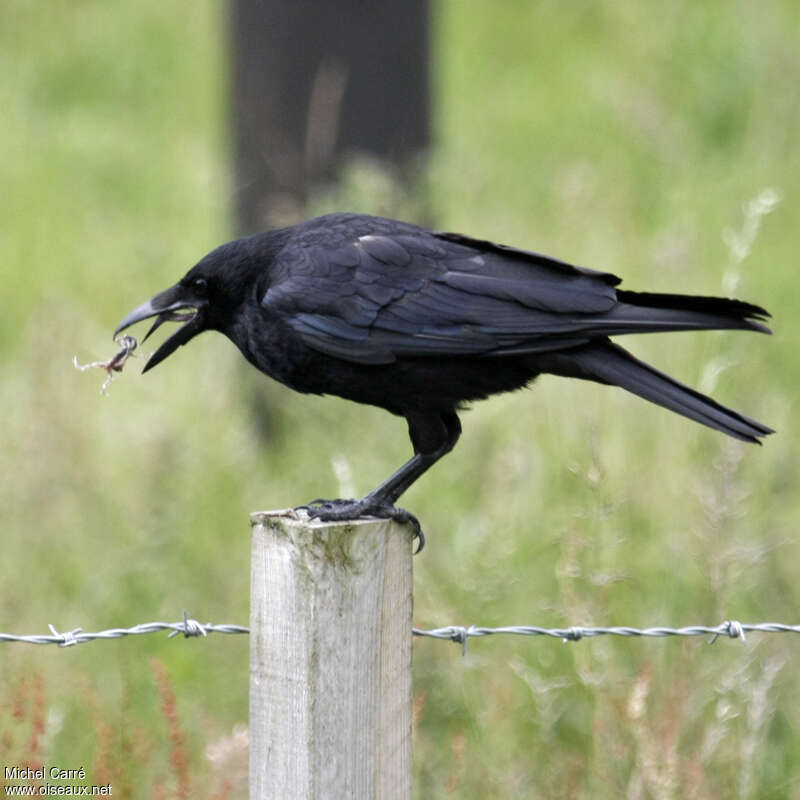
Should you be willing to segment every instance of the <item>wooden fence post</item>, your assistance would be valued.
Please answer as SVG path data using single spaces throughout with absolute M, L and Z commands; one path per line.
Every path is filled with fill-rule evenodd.
M 344 523 L 321 523 L 290 511 L 253 513 L 250 643 L 250 800 L 343 798 L 411 800 L 411 757 L 412 541 L 410 528 L 385 520 L 362 520 Z

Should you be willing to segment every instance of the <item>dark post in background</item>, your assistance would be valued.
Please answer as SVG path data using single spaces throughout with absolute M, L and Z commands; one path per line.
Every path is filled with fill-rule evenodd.
M 335 0 L 231 0 L 230 48 L 233 65 L 233 103 L 236 170 L 236 206 L 239 231 L 244 234 L 299 221 L 310 186 L 331 177 L 341 156 L 354 152 L 367 153 L 401 166 L 429 141 L 429 25 L 427 0 Z

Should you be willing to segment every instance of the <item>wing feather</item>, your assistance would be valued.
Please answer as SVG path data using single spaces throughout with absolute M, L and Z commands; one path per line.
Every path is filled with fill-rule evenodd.
M 410 225 L 370 217 L 341 217 L 316 220 L 317 228 L 302 225 L 270 266 L 269 287 L 261 300 L 262 307 L 280 315 L 310 347 L 339 358 L 366 364 L 388 363 L 405 356 L 510 355 L 560 349 L 588 341 L 587 331 L 594 330 L 617 304 L 615 276 L 569 265 L 540 255 L 453 234 L 435 234 Z

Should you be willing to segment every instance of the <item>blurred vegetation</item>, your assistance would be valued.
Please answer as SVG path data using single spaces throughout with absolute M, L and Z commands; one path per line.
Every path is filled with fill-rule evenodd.
M 750 4 L 443 0 L 435 5 L 436 143 L 410 188 L 384 167 L 357 159 L 313 202 L 310 213 L 338 208 L 390 214 L 538 250 L 624 276 L 626 288 L 735 294 L 768 307 L 776 317 L 774 338 L 733 333 L 681 334 L 626 341 L 638 355 L 778 430 L 762 448 L 741 445 L 616 390 L 544 377 L 531 391 L 497 398 L 464 415 L 465 434 L 457 450 L 403 498 L 425 524 L 429 546 L 416 561 L 416 624 L 666 625 L 769 620 L 796 622 L 800 603 L 795 393 L 800 381 L 794 264 L 800 205 L 800 7 L 792 0 Z M 126 311 L 170 283 L 232 231 L 223 6 L 216 0 L 192 3 L 6 0 L 0 7 L 0 271 L 1 432 L 3 453 L 0 631 L 23 633 L 122 626 L 189 613 L 203 621 L 247 622 L 249 582 L 249 512 L 339 494 L 341 480 L 359 493 L 370 489 L 409 455 L 405 425 L 380 411 L 295 395 L 253 373 L 222 337 L 205 336 L 143 379 L 130 366 L 101 398 L 102 373 L 77 373 L 70 363 L 111 356 L 110 332 Z M 798 797 L 800 793 L 797 640 L 753 634 L 746 642 L 595 639 L 565 646 L 551 640 L 502 638 L 472 641 L 465 658 L 458 647 L 427 640 L 415 642 L 415 782 L 417 797 Z M 178 641 L 151 636 L 63 649 L 1 645 L 0 752 L 5 763 L 35 759 L 113 777 L 127 798 L 185 796 L 189 757 L 193 797 L 244 796 L 240 724 L 247 721 L 248 645 L 244 636 Z M 331 459 L 330 471 L 309 472 L 320 454 Z

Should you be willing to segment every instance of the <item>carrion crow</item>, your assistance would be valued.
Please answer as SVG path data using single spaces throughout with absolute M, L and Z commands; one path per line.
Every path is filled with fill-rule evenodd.
M 331 394 L 384 409 L 406 418 L 414 456 L 361 500 L 317 500 L 305 507 L 313 518 L 339 520 L 368 515 L 414 521 L 414 517 L 393 504 L 428 469 L 455 446 L 461 431 L 457 412 L 469 402 L 525 386 L 542 372 L 619 386 L 643 398 L 738 439 L 755 443 L 773 430 L 722 405 L 640 361 L 608 338 L 621 334 L 706 329 L 742 329 L 768 333 L 765 309 L 736 299 L 617 290 L 620 279 L 611 274 L 574 266 L 544 255 L 452 233 L 435 232 L 400 221 L 353 213 L 337 213 L 230 242 L 205 255 L 178 283 L 136 308 L 121 321 L 116 333 L 144 319 L 156 317 L 148 335 L 168 320 L 184 323 L 154 353 L 144 368 L 148 371 L 204 330 L 215 330 L 226 335 L 255 367 L 293 390 L 306 393 Z

